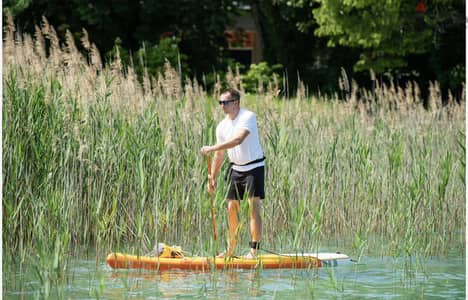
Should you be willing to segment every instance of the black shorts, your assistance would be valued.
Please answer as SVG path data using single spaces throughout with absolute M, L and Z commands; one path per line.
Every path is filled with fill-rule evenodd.
M 245 172 L 235 171 L 237 170 L 232 169 L 230 173 L 229 184 L 229 188 L 227 196 L 227 199 L 242 200 L 246 193 L 247 197 L 258 197 L 261 199 L 265 199 L 264 182 L 264 165 Z

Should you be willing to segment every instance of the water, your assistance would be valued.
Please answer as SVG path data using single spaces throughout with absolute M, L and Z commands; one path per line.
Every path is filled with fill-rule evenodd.
M 362 257 L 359 264 L 350 260 L 341 262 L 335 267 L 328 267 L 312 270 L 243 270 L 204 272 L 184 271 L 170 271 L 162 272 L 131 270 L 113 270 L 104 263 L 96 265 L 96 261 L 88 259 L 76 259 L 69 262 L 67 273 L 62 276 L 58 284 L 52 281 L 48 286 L 47 280 L 43 280 L 33 268 L 25 266 L 22 272 L 10 270 L 3 274 L 3 299 L 28 299 L 41 298 L 46 294 L 51 299 L 187 299 L 195 298 L 202 299 L 421 299 L 465 299 L 465 257 L 432 258 L 424 261 L 396 259 L 388 257 Z M 53 274 L 48 277 L 54 278 Z

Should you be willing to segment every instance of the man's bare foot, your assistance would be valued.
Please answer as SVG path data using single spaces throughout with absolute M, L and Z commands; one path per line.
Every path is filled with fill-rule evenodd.
M 223 252 L 221 253 L 220 253 L 215 257 L 218 258 L 236 258 L 238 257 L 234 255 L 229 253 Z
M 243 256 L 243 258 L 248 259 L 256 259 L 258 258 L 257 255 L 256 251 L 255 253 L 251 251 L 250 252 Z

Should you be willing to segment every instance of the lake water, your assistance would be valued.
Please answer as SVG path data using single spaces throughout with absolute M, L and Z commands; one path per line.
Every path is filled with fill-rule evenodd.
M 40 278 L 47 278 L 47 275 L 37 276 L 38 269 L 24 267 L 22 272 L 10 270 L 5 274 L 5 265 L 3 269 L 3 299 L 28 299 L 41 298 L 46 293 L 50 299 L 230 299 L 465 299 L 465 257 L 430 258 L 423 263 L 387 257 L 362 257 L 359 263 L 349 260 L 340 262 L 337 267 L 328 267 L 312 270 L 247 270 L 202 272 L 186 271 L 168 271 L 162 272 L 130 270 L 113 270 L 104 263 L 96 264 L 95 259 L 76 259 L 69 262 L 68 271 L 57 284 L 48 284 L 46 279 L 41 282 Z

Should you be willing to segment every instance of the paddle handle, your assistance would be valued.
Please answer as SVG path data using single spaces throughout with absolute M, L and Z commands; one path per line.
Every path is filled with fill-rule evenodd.
M 210 197 L 212 212 L 213 231 L 214 237 L 215 242 L 217 239 L 216 220 L 214 202 L 214 197 L 213 193 L 210 193 Z M 211 159 L 210 155 L 206 155 L 207 164 L 208 174 L 211 175 Z M 211 181 L 210 181 L 207 183 L 211 185 Z

